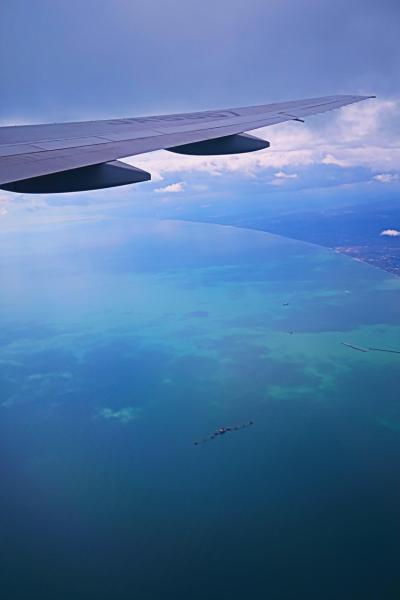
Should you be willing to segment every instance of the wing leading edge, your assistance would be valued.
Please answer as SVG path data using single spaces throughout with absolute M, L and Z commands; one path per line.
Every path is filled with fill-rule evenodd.
M 225 154 L 254 151 L 269 146 L 268 142 L 243 133 L 290 120 L 303 121 L 304 117 L 328 111 L 373 97 L 341 95 L 248 107 L 189 113 L 120 119 L 57 124 L 0 127 L 0 188 L 16 191 L 47 193 L 86 190 L 127 184 L 150 179 L 150 174 L 134 169 L 130 172 L 117 159 L 162 149 L 188 154 Z M 110 167 L 100 167 L 107 163 L 111 163 Z

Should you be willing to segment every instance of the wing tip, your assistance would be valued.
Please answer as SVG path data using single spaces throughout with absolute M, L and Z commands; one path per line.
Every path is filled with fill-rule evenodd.
M 371 99 L 375 99 L 378 97 L 375 95 L 352 95 L 348 94 L 350 95 L 343 95 L 342 97 L 343 99 L 347 99 L 349 104 L 355 103 Z

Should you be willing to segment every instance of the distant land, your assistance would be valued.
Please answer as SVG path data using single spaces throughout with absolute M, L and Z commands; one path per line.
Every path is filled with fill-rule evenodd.
M 389 229 L 400 230 L 400 206 L 393 206 L 393 203 L 376 203 L 337 209 L 332 208 L 298 212 L 279 215 L 252 214 L 220 215 L 207 219 L 215 223 L 226 224 L 265 231 L 328 247 L 337 251 L 385 270 L 400 277 L 400 236 L 392 236 L 382 235 L 382 232 Z

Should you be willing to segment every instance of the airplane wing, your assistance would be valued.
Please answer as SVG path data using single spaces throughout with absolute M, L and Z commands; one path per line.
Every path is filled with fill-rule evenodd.
M 291 120 L 302 121 L 304 117 L 324 112 L 367 99 L 375 96 L 338 95 L 257 106 L 167 115 L 69 123 L 0 127 L 0 188 L 15 192 L 46 193 L 77 191 L 102 188 L 148 180 L 151 174 L 121 162 L 117 159 L 162 149 L 185 154 L 208 155 L 248 152 L 268 147 L 268 142 L 243 133 L 249 131 Z

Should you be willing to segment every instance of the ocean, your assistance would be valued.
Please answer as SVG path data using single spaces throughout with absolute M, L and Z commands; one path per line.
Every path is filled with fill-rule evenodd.
M 231 227 L 172 221 L 113 219 L 104 221 L 50 223 L 29 231 L 4 234 L 0 240 L 0 585 L 3 600 L 126 599 L 357 599 L 400 598 L 398 543 L 400 535 L 400 409 L 398 389 L 400 354 L 369 350 L 373 348 L 400 350 L 400 278 L 323 248 L 274 235 Z M 232 430 L 212 437 L 220 427 Z M 252 420 L 254 426 L 235 429 Z

